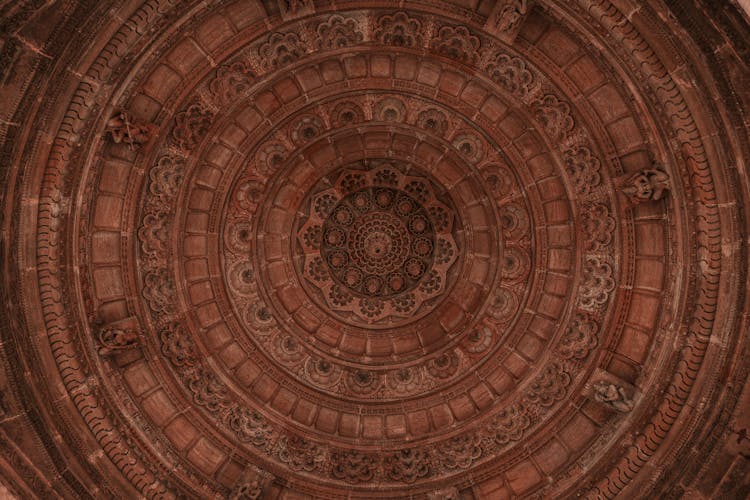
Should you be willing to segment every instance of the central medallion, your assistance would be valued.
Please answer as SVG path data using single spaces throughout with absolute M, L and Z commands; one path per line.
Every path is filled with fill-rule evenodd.
M 321 246 L 321 253 L 334 281 L 361 297 L 390 297 L 413 290 L 433 264 L 435 235 L 428 214 L 419 202 L 403 191 L 386 187 L 367 187 L 350 194 L 341 199 L 324 222 Z
M 444 293 L 447 287 L 447 272 L 459 255 L 454 233 L 455 212 L 447 194 L 437 195 L 441 190 L 428 177 L 416 175 L 410 171 L 408 175 L 394 165 L 384 164 L 377 167 L 360 170 L 352 168 L 342 169 L 320 180 L 303 204 L 296 237 L 298 255 L 295 260 L 298 269 L 320 305 L 338 317 L 356 323 L 393 325 L 416 317 L 434 306 L 434 299 Z

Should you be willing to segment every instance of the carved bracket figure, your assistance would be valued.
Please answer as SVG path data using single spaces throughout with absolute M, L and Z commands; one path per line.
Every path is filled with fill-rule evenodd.
M 616 411 L 624 413 L 630 412 L 634 407 L 634 402 L 631 396 L 628 395 L 625 388 L 620 385 L 606 381 L 599 381 L 593 385 L 593 397 L 595 401 L 599 402 Z
M 139 336 L 137 330 L 131 329 L 126 329 L 111 327 L 104 327 L 99 334 L 99 338 L 101 346 L 99 352 L 102 356 L 107 356 L 115 354 L 119 352 L 137 347 L 140 343 Z
M 527 17 L 533 5 L 533 0 L 498 0 L 487 20 L 485 27 L 487 31 L 496 35 L 508 44 L 512 44 L 520 31 L 522 24 Z
M 632 205 L 636 205 L 652 201 L 657 201 L 663 198 L 670 189 L 670 179 L 667 173 L 656 165 L 648 168 L 644 168 L 622 181 L 620 189 Z
M 252 481 L 246 481 L 237 485 L 231 496 L 231 500 L 257 500 L 262 498 L 263 488 L 259 481 L 254 480 Z
M 99 325 L 98 332 L 99 354 L 103 356 L 110 356 L 137 348 L 141 343 L 141 338 L 136 319 L 133 317 L 105 325 Z
M 243 475 L 232 491 L 229 497 L 230 500 L 259 500 L 263 499 L 273 481 L 273 476 L 269 473 L 252 466 L 248 466 Z
M 584 394 L 590 399 L 598 403 L 612 411 L 620 413 L 627 413 L 633 410 L 638 392 L 638 389 L 626 381 L 621 379 L 617 376 L 603 369 L 597 369 L 584 390 Z
M 278 0 L 279 9 L 284 20 L 288 20 L 300 17 L 314 13 L 315 9 L 313 0 Z
M 434 492 L 428 493 L 428 500 L 460 500 L 460 495 L 458 489 L 455 487 L 448 487 Z
M 131 114 L 126 111 L 117 111 L 108 121 L 106 127 L 106 132 L 113 142 L 118 144 L 123 143 L 133 146 L 147 143 L 151 139 L 152 133 L 152 125 L 139 120 L 134 119 Z

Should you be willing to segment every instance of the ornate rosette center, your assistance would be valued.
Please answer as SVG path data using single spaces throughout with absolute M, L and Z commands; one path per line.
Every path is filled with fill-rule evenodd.
M 452 209 L 436 195 L 432 181 L 423 176 L 405 175 L 398 169 L 389 165 L 367 170 L 346 169 L 323 179 L 315 186 L 303 204 L 303 212 L 296 235 L 298 270 L 323 307 L 339 317 L 370 324 L 386 320 L 412 317 L 426 306 L 425 302 L 440 296 L 446 291 L 447 273 L 457 258 L 458 248 L 453 234 L 455 216 Z
M 386 298 L 410 291 L 417 287 L 427 271 L 432 267 L 435 235 L 428 215 L 420 204 L 405 192 L 389 188 L 365 188 L 348 195 L 339 202 L 324 223 L 321 253 L 333 279 L 358 296 Z

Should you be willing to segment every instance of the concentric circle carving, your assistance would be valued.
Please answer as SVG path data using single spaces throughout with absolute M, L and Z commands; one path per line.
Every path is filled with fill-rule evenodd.
M 52 29 L 53 19 L 69 16 L 68 8 L 33 17 L 43 30 L 13 30 L 3 55 L 41 60 L 16 67 L 10 80 L 38 71 L 44 79 L 23 86 L 31 95 L 21 114 L 0 122 L 0 136 L 19 144 L 6 151 L 12 171 L 1 255 L 12 264 L 2 294 L 15 312 L 0 358 L 11 352 L 13 388 L 30 389 L 13 404 L 1 375 L 0 420 L 27 433 L 19 443 L 44 443 L 43 448 L 1 444 L 19 470 L 29 462 L 50 478 L 18 492 L 62 497 L 235 498 L 448 498 L 678 496 L 683 486 L 706 496 L 729 492 L 743 473 L 743 416 L 735 410 L 748 371 L 733 360 L 742 359 L 746 229 L 740 209 L 748 191 L 726 159 L 747 157 L 735 109 L 722 101 L 742 94 L 724 91 L 729 77 L 714 82 L 705 58 L 733 58 L 734 50 L 712 50 L 692 59 L 684 48 L 712 45 L 715 35 L 693 42 L 675 20 L 690 13 L 645 2 L 625 13 L 605 1 L 432 3 L 279 1 L 146 2 L 141 6 L 94 6 L 75 30 Z M 703 464 L 678 464 L 705 451 L 706 462 L 727 465 L 710 492 Z M 46 34 L 69 42 L 37 47 Z M 27 15 L 20 6 L 9 24 Z
M 297 241 L 300 257 L 296 259 L 298 270 L 326 309 L 343 318 L 354 317 L 357 323 L 367 324 L 412 317 L 427 301 L 435 299 L 446 291 L 448 272 L 456 261 L 459 251 L 454 235 L 454 209 L 437 198 L 430 179 L 413 174 L 405 175 L 392 164 L 363 170 L 343 169 L 321 179 L 302 205 L 307 205 L 298 223 Z

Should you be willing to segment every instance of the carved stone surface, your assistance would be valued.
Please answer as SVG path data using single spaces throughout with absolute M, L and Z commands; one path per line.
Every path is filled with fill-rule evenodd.
M 111 355 L 121 351 L 131 349 L 137 346 L 139 342 L 139 336 L 137 331 L 133 329 L 125 329 L 113 327 L 104 327 L 99 334 L 99 339 L 101 346 L 98 352 L 103 355 Z
M 747 495 L 748 409 L 748 180 L 742 158 L 750 158 L 747 23 L 734 6 L 707 2 L 508 0 L 494 2 L 261 0 L 15 3 L 0 8 L 0 67 L 4 69 L 0 103 L 1 269 L 0 356 L 0 493 L 20 498 L 435 498 L 741 498 Z
M 118 144 L 122 143 L 130 145 L 139 145 L 148 142 L 151 136 L 151 129 L 148 124 L 134 118 L 131 114 L 126 111 L 121 111 L 114 114 L 109 120 L 106 125 L 106 131 L 113 142 Z
M 309 284 L 318 289 L 326 306 L 337 313 L 350 312 L 363 324 L 376 323 L 389 318 L 410 318 L 427 302 L 446 292 L 448 272 L 457 259 L 458 246 L 454 237 L 454 220 L 458 217 L 449 199 L 442 202 L 436 195 L 432 182 L 428 178 L 412 175 L 407 176 L 396 166 L 385 164 L 368 170 L 347 169 L 336 173 L 334 179 L 324 178 L 312 190 L 297 237 L 299 270 Z
M 625 389 L 618 385 L 604 381 L 600 381 L 593 386 L 594 396 L 595 400 L 619 412 L 630 412 L 634 407 L 634 402 L 631 397 L 627 395 Z
M 505 40 L 512 43 L 519 32 L 522 24 L 533 4 L 534 0 L 498 0 L 487 20 L 485 27 L 488 31 L 495 34 Z
M 621 189 L 623 192 L 633 204 L 638 204 L 650 201 L 656 201 L 662 199 L 670 188 L 668 174 L 659 168 L 645 168 L 632 175 L 625 180 Z
M 427 497 L 430 500 L 460 500 L 458 489 L 454 487 L 449 487 L 441 490 L 429 493 Z
M 279 8 L 284 19 L 290 19 L 308 14 L 313 13 L 315 9 L 315 4 L 313 0 L 277 0 Z

